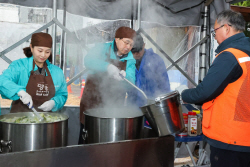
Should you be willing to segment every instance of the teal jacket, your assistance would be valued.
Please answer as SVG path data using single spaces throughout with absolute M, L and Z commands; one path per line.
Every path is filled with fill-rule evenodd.
M 6 70 L 4 70 L 2 75 L 0 75 L 0 92 L 2 96 L 2 98 L 6 99 L 17 100 L 20 98 L 17 94 L 20 90 L 22 90 L 26 91 L 26 87 L 30 76 L 30 72 L 31 72 L 33 68 L 33 55 L 32 57 L 20 59 L 12 62 Z M 68 96 L 67 87 L 65 79 L 63 72 L 60 68 L 56 66 L 51 64 L 48 60 L 46 60 L 47 66 L 51 74 L 52 78 L 55 88 L 55 96 L 51 99 L 55 101 L 55 105 L 52 110 L 52 111 L 56 111 L 61 109 L 64 105 L 66 101 Z M 36 67 L 35 65 L 35 72 L 38 68 L 37 65 Z
M 109 52 L 109 48 L 111 44 L 111 53 L 110 58 L 112 59 L 116 59 L 116 55 L 114 51 L 114 43 L 116 41 L 113 41 L 113 42 L 101 44 L 97 44 L 94 48 L 89 51 L 87 55 L 84 59 L 84 63 L 86 68 L 90 70 L 91 70 L 92 73 L 103 72 L 107 71 L 107 66 L 108 68 L 109 63 L 105 61 Z M 120 61 L 125 62 L 123 61 L 127 60 L 126 69 L 126 78 L 133 83 L 135 83 L 135 68 L 136 70 L 135 64 L 136 62 L 131 51 L 130 50 L 127 57 L 120 59 Z

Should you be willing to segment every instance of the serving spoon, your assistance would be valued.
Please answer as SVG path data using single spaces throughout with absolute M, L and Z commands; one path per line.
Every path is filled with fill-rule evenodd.
M 38 118 L 39 122 L 44 122 L 44 118 L 40 116 L 40 115 L 36 109 L 32 106 L 31 109 L 35 114 Z M 28 107 L 30 103 L 28 103 L 27 105 Z
M 143 94 L 143 95 L 147 101 L 147 104 L 151 104 L 155 102 L 154 100 L 148 99 L 148 98 L 144 92 L 134 84 L 127 79 L 121 74 L 119 74 L 121 78 L 125 80 L 125 81 L 131 85 Z

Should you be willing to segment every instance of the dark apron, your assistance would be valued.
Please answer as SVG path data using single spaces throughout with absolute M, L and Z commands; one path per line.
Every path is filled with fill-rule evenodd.
M 44 111 L 37 108 L 37 107 L 41 105 L 45 102 L 49 100 L 55 96 L 55 89 L 53 81 L 50 73 L 47 67 L 46 61 L 44 64 L 44 67 L 47 73 L 47 76 L 42 75 L 38 75 L 34 74 L 35 63 L 33 60 L 33 69 L 31 72 L 28 83 L 26 87 L 26 92 L 30 95 L 31 95 L 33 103 L 33 107 L 38 111 L 40 112 L 44 112 Z M 10 110 L 11 113 L 22 112 L 31 112 L 27 105 L 23 104 L 21 100 L 20 99 L 12 102 L 11 111 Z
M 108 76 L 107 72 L 100 72 L 102 73 L 94 74 L 90 74 L 88 75 L 84 90 L 81 98 L 80 107 L 80 120 L 83 125 L 84 123 L 84 116 L 83 112 L 89 109 L 100 108 L 104 108 L 102 107 L 106 106 L 106 103 L 112 102 L 113 104 L 120 105 L 124 105 L 124 100 L 126 93 L 124 86 L 122 86 L 122 82 L 121 82 L 109 77 Z M 105 61 L 110 63 L 116 66 L 119 70 L 123 70 L 126 71 L 126 67 L 127 61 L 121 62 L 123 61 L 115 60 L 110 58 L 111 52 L 111 45 L 109 48 L 109 53 L 106 53 L 107 57 Z

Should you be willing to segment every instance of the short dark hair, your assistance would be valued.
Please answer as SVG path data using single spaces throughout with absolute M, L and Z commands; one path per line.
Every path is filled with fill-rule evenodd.
M 142 36 L 138 33 L 137 32 L 136 38 L 134 42 L 133 48 L 131 50 L 132 53 L 139 52 L 143 49 L 144 42 Z
M 217 23 L 221 25 L 228 24 L 232 26 L 236 31 L 241 31 L 242 33 L 245 29 L 245 22 L 244 18 L 240 12 L 238 12 L 231 10 L 225 10 L 218 14 L 217 19 Z

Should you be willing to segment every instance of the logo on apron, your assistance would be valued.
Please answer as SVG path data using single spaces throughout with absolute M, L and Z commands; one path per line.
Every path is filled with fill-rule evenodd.
M 49 95 L 48 84 L 40 83 L 38 83 L 37 86 L 36 95 L 39 96 L 48 96 Z

